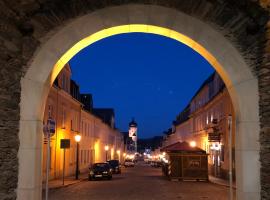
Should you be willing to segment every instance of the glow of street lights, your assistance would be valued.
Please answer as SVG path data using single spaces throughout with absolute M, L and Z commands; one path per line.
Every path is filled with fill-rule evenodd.
M 108 151 L 109 150 L 109 146 L 107 144 L 105 147 L 105 151 Z
M 76 142 L 80 142 L 81 138 L 81 135 L 77 134 L 76 136 L 75 134 L 75 140 Z
M 117 154 L 120 154 L 120 150 L 117 150 Z
M 196 147 L 196 142 L 195 141 L 191 141 L 190 144 L 191 147 Z

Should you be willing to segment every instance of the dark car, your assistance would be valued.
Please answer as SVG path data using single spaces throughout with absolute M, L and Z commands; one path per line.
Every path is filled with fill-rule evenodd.
M 119 160 L 109 160 L 108 162 L 110 165 L 112 169 L 112 172 L 115 173 L 120 174 L 121 172 L 121 166 Z
M 134 163 L 133 160 L 129 159 L 125 159 L 124 164 L 125 167 L 134 167 Z
M 104 179 L 104 178 L 109 180 L 112 179 L 112 171 L 111 166 L 107 163 L 95 163 L 95 165 L 94 163 L 90 169 L 89 167 L 89 174 L 88 179 L 90 180 L 94 180 L 98 178 Z

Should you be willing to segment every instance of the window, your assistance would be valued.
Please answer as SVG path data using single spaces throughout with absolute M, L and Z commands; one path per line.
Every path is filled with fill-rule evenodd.
M 62 79 L 62 84 L 61 85 L 62 89 L 66 90 L 65 89 L 66 82 L 65 84 L 66 80 L 65 75 L 63 72 Z
M 69 80 L 67 76 L 66 77 L 65 85 L 66 83 L 65 88 L 65 89 L 68 93 L 69 91 L 68 84 Z
M 83 150 L 81 150 L 80 161 L 80 163 L 83 163 Z
M 225 150 L 224 145 L 221 145 L 221 150 L 220 155 L 221 153 L 220 158 L 220 159 L 223 163 L 225 159 Z
M 84 131 L 83 133 L 84 129 L 84 122 L 82 120 L 81 126 L 82 134 L 84 134 Z
M 62 129 L 65 129 L 66 115 L 66 111 L 63 107 L 62 114 Z
M 87 153 L 85 149 L 84 151 L 84 165 L 86 162 L 86 153 Z
M 53 114 L 53 107 L 54 106 L 50 105 L 48 107 L 48 117 L 51 118 L 52 118 Z

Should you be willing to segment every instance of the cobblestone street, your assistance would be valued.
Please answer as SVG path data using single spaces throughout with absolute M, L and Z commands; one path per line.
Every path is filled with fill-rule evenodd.
M 154 200 L 173 199 L 198 200 L 202 199 L 215 200 L 228 200 L 228 187 L 218 185 L 208 182 L 193 182 L 189 181 L 181 182 L 168 181 L 165 177 L 162 176 L 160 168 L 153 168 L 147 165 L 140 164 L 135 166 L 134 168 L 123 169 L 121 175 L 114 175 L 111 181 L 104 180 L 96 181 L 85 181 L 63 188 L 50 190 L 49 200 L 58 200 L 62 199 L 69 200 L 89 200 L 87 199 L 96 200 Z

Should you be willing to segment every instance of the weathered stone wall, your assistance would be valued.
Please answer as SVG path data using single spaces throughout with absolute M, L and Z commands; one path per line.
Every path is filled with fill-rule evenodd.
M 269 53 L 270 49 L 270 33 L 265 26 L 268 20 L 269 15 L 267 11 L 260 7 L 258 2 L 250 0 L 223 0 L 219 1 L 211 0 L 1 0 L 0 5 L 0 106 L 0 169 L 1 173 L 0 180 L 0 199 L 16 199 L 16 195 L 18 168 L 18 161 L 17 156 L 19 145 L 18 132 L 19 128 L 20 98 L 20 79 L 26 72 L 29 64 L 35 51 L 46 38 L 48 33 L 60 28 L 66 23 L 74 18 L 104 7 L 132 3 L 149 4 L 160 5 L 173 8 L 198 18 L 218 29 L 237 47 L 244 57 L 254 73 L 259 79 L 261 135 L 260 139 L 261 145 L 261 160 L 262 166 L 261 171 L 262 199 L 270 199 L 270 93 L 270 57 Z M 269 9 L 267 0 L 261 1 L 266 10 Z
M 260 139 L 261 148 L 260 152 L 261 170 L 261 185 L 262 199 L 270 199 L 270 20 L 267 26 L 266 39 L 265 46 L 264 59 L 258 69 L 259 91 L 259 95 L 260 99 L 259 103 L 260 109 L 260 126 L 261 124 Z

